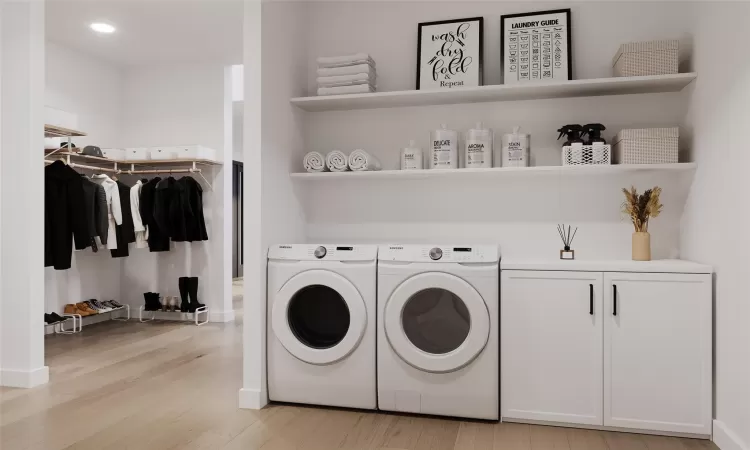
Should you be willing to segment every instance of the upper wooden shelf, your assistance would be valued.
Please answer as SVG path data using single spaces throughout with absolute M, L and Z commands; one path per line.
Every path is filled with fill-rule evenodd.
M 201 165 L 222 165 L 222 162 L 202 159 L 176 159 L 154 160 L 127 160 L 104 158 L 60 151 L 53 154 L 50 158 L 57 159 L 70 157 L 70 160 L 74 162 L 84 162 L 88 164 L 118 164 L 129 165 L 131 164 L 143 166 L 165 166 L 185 164 L 194 162 Z
M 619 77 L 546 83 L 535 83 L 508 85 L 493 85 L 445 90 L 416 90 L 328 96 L 300 97 L 289 100 L 292 104 L 306 111 L 317 112 L 328 111 L 403 107 L 490 102 L 617 95 L 676 92 L 680 91 L 697 77 L 697 73 L 683 73 L 681 74 L 634 77 Z
M 45 125 L 44 128 L 45 138 L 66 137 L 77 137 L 86 136 L 86 133 L 74 130 L 56 126 L 50 125 Z

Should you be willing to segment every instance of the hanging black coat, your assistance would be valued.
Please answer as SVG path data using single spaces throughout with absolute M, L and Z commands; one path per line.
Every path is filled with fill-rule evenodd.
M 151 252 L 156 252 L 169 251 L 169 237 L 164 231 L 160 229 L 154 217 L 154 208 L 156 191 L 156 187 L 161 180 L 158 176 L 142 185 L 139 201 L 139 209 L 142 222 L 148 229 L 148 244 Z
M 57 270 L 65 270 L 71 267 L 73 245 L 75 242 L 75 248 L 80 250 L 90 246 L 90 239 L 88 225 L 86 219 L 85 200 L 81 176 L 77 172 L 60 161 L 56 161 L 45 168 L 45 267 L 53 266 Z
M 175 219 L 178 215 L 180 207 L 180 201 L 175 178 L 169 177 L 162 180 L 156 185 L 155 192 L 153 210 L 153 215 L 156 222 L 160 229 L 170 238 L 174 238 L 174 230 L 176 226 Z
M 91 181 L 85 175 L 81 175 L 83 189 L 85 202 L 85 219 L 87 223 L 90 239 L 90 245 L 95 252 L 98 250 L 94 237 L 98 236 L 104 246 L 107 244 L 108 230 L 109 225 L 106 198 L 106 194 L 102 186 Z
M 173 221 L 173 232 L 172 237 L 174 241 L 186 241 L 191 242 L 208 240 L 207 233 L 203 211 L 203 203 L 202 196 L 203 190 L 199 183 L 192 177 L 186 176 L 177 181 L 176 186 L 176 192 L 179 199 L 179 209 L 176 210 Z
M 136 241 L 130 200 L 130 187 L 117 180 L 122 216 L 122 225 L 116 225 L 115 229 L 116 233 L 117 249 L 111 250 L 111 256 L 114 258 L 129 256 L 128 244 Z

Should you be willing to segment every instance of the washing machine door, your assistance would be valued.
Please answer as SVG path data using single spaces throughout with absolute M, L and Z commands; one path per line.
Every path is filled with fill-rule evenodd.
M 272 308 L 272 326 L 275 335 L 290 354 L 307 363 L 319 365 L 332 364 L 348 356 L 359 345 L 367 325 L 367 312 L 363 298 L 355 286 L 343 276 L 327 270 L 309 270 L 296 275 L 286 282 L 276 294 Z
M 403 361 L 420 370 L 435 373 L 444 373 L 459 370 L 472 362 L 483 350 L 488 340 L 490 328 L 489 312 L 481 295 L 466 281 L 451 274 L 439 272 L 427 272 L 407 279 L 395 289 L 385 305 L 384 318 L 384 325 L 387 338 L 393 350 Z

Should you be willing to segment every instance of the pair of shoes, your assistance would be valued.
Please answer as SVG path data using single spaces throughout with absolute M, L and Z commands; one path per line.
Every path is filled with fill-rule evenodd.
M 96 310 L 100 313 L 105 313 L 110 312 L 115 308 L 107 306 L 97 300 L 93 299 L 87 301 L 91 306 L 92 308 Z
M 159 293 L 148 292 L 144 294 L 145 304 L 144 311 L 159 311 L 161 308 L 161 304 L 159 300 Z
M 111 310 L 116 310 L 124 307 L 120 304 L 112 300 L 109 301 L 103 301 L 98 303 L 100 303 Z
M 73 304 L 66 304 L 64 308 L 64 314 L 72 314 L 79 315 L 83 317 L 93 315 L 99 313 L 96 311 L 89 307 L 85 302 Z
M 59 323 L 68 320 L 68 318 L 67 317 L 63 317 L 54 312 L 50 314 L 44 314 L 44 319 L 45 323 L 49 325 Z
M 197 295 L 198 291 L 198 277 L 180 277 L 178 281 L 179 289 L 182 300 L 180 307 L 180 311 L 194 313 L 196 309 L 206 306 L 203 304 L 199 303 Z
M 119 309 L 120 308 L 124 308 L 124 305 L 114 300 L 110 300 L 106 302 L 104 302 L 109 304 L 115 308 Z
M 161 303 L 162 307 L 162 311 L 167 312 L 174 312 L 178 309 L 179 305 L 179 300 L 177 296 L 164 296 Z

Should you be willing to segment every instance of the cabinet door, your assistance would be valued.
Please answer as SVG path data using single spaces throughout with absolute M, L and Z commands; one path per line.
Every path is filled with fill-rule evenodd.
M 604 376 L 604 426 L 701 434 L 710 434 L 712 411 L 712 296 L 710 275 L 613 273 L 605 275 Z
M 501 412 L 504 419 L 523 419 L 597 425 L 602 425 L 602 273 L 572 272 L 521 271 L 502 271 L 501 286 Z

